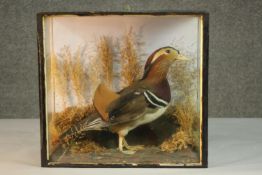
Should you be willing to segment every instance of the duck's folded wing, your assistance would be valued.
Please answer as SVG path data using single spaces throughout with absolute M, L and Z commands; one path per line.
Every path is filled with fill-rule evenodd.
M 121 95 L 116 99 L 108 106 L 107 111 L 109 115 L 109 122 L 112 124 L 128 122 L 136 119 L 142 116 L 145 112 L 149 106 L 149 104 L 146 99 L 143 92 L 136 91 L 132 91 L 126 94 L 122 95 Z

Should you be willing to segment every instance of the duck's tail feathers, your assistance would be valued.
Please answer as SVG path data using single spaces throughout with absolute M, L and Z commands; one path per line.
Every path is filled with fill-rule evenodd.
M 75 124 L 61 135 L 60 138 L 60 140 L 64 140 L 62 139 L 68 136 L 71 137 L 76 136 L 84 132 L 92 130 L 106 130 L 108 126 L 108 124 L 102 120 L 100 115 L 98 113 L 94 113 L 86 117 L 82 120 Z

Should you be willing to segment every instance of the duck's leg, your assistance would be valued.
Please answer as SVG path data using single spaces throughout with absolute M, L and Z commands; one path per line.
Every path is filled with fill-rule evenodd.
M 119 140 L 118 147 L 121 152 L 125 154 L 133 154 L 136 152 L 132 150 L 123 150 L 124 144 L 126 143 L 125 140 L 124 136 L 119 135 Z
M 119 135 L 119 138 L 118 147 L 121 152 L 123 151 L 123 137 Z
M 126 142 L 125 138 L 123 138 L 123 145 L 127 150 L 136 151 L 144 149 L 144 146 L 143 145 L 139 145 L 133 146 L 128 145 L 127 140 Z

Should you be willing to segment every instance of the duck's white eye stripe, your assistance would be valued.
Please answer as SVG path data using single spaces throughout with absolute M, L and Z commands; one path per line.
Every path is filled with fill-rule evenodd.
M 152 65 L 156 60 L 157 59 L 160 57 L 157 55 L 155 55 L 152 60 L 151 63 Z
M 169 53 L 167 53 L 164 51 L 160 51 L 156 53 L 153 58 L 151 62 L 152 65 L 160 56 L 168 54 Z

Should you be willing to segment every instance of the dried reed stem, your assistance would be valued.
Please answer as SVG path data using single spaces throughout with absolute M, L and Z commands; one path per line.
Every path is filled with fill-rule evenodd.
M 125 87 L 131 84 L 138 79 L 141 73 L 141 67 L 139 64 L 138 59 L 138 55 L 136 50 L 135 45 L 134 35 L 131 28 L 128 33 L 124 36 L 123 41 L 124 42 L 123 44 L 120 52 L 121 56 L 121 64 L 122 68 L 121 72 L 122 78 L 122 86 Z
M 86 79 L 85 73 L 83 65 L 81 58 L 81 53 L 80 49 L 78 49 L 73 57 L 71 57 L 71 71 L 70 77 L 72 82 L 73 88 L 77 97 L 78 101 L 78 105 L 84 105 L 85 103 L 85 98 L 84 98 L 86 83 L 85 79 Z M 72 59 L 73 58 L 73 61 Z
M 68 96 L 68 90 L 67 86 L 68 76 L 65 72 L 67 70 L 63 68 L 65 67 L 69 67 L 62 64 L 66 64 L 65 63 L 58 60 L 57 56 L 54 54 L 53 58 L 52 56 L 51 72 L 53 72 L 51 76 L 52 77 L 55 79 L 55 84 L 54 82 L 52 83 L 57 93 L 57 95 L 60 95 L 62 99 L 63 106 L 65 109 Z M 56 94 L 53 96 L 56 97 Z
M 96 88 L 101 81 L 101 74 L 102 70 L 100 69 L 102 69 L 100 65 L 101 65 L 101 61 L 100 59 L 92 58 L 89 63 L 89 67 L 90 67 L 88 74 L 88 78 L 90 82 L 91 82 L 89 87 L 89 91 L 91 95 L 91 99 L 92 98 L 94 97 L 92 96 L 94 93 L 96 89 Z
M 101 37 L 97 46 L 98 50 L 98 56 L 101 60 L 102 64 L 103 76 L 103 78 L 105 82 L 108 86 L 112 86 L 113 76 L 113 52 L 110 46 L 110 42 L 108 37 L 102 36 L 104 37 Z
M 62 98 L 63 102 L 63 107 L 65 108 L 66 107 L 66 103 L 69 103 L 69 96 L 71 92 L 72 94 L 71 87 L 77 98 L 78 105 L 83 105 L 85 104 L 85 100 L 84 96 L 87 84 L 87 79 L 84 67 L 83 66 L 83 61 L 81 57 L 81 50 L 79 49 L 73 54 L 68 46 L 66 46 L 61 50 L 60 57 L 60 58 L 58 62 L 58 70 L 56 74 L 57 80 L 57 85 L 56 85 L 59 90 L 59 94 Z

